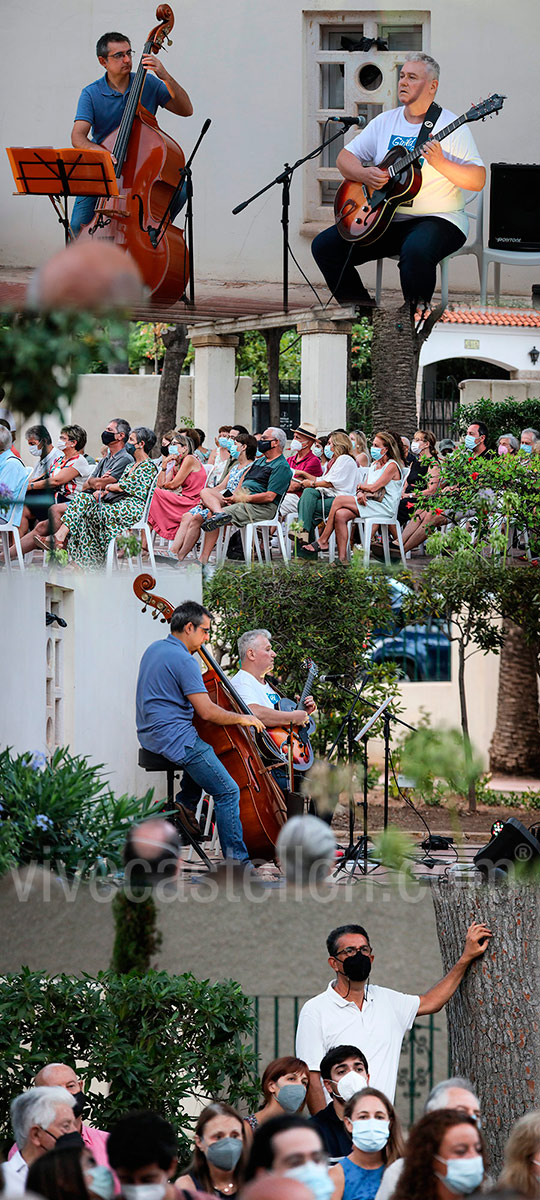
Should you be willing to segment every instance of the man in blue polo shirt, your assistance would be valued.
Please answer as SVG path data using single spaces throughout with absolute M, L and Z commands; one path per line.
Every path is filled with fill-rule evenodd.
M 74 148 L 93 149 L 100 145 L 109 134 L 119 127 L 135 76 L 132 70 L 132 52 L 129 39 L 119 32 L 108 32 L 98 39 L 96 50 L 98 60 L 105 69 L 105 75 L 84 88 L 79 99 L 71 138 Z M 193 111 L 188 94 L 167 71 L 157 55 L 142 55 L 142 65 L 147 71 L 141 98 L 142 105 L 154 116 L 160 106 L 181 116 L 190 116 Z M 72 213 L 71 222 L 72 233 L 77 236 L 83 226 L 92 220 L 96 202 L 96 197 L 77 197 Z
M 193 601 L 187 601 L 175 609 L 171 619 L 169 637 L 149 645 L 142 658 L 137 685 L 136 702 L 138 739 L 143 748 L 163 755 L 175 764 L 185 767 L 192 779 L 213 797 L 219 838 L 224 857 L 249 863 L 249 855 L 244 842 L 239 810 L 239 787 L 222 765 L 214 750 L 197 733 L 193 724 L 193 713 L 212 724 L 251 726 L 262 731 L 264 727 L 259 719 L 251 715 L 227 710 L 212 702 L 205 688 L 200 667 L 192 656 L 210 637 L 211 615 L 205 607 Z

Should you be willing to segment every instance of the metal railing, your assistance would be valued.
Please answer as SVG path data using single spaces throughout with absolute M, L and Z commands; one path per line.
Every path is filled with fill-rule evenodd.
M 434 1016 L 430 1015 L 417 1021 L 411 1030 L 404 1037 L 398 1072 L 395 1105 L 400 1117 L 404 1123 L 411 1124 L 421 1115 L 426 1098 L 434 1083 L 451 1075 L 444 1016 L 437 1018 L 442 1024 L 436 1024 Z M 254 1021 L 253 1048 L 257 1061 L 260 1075 L 266 1065 L 275 1058 L 294 1053 L 295 1034 L 300 1010 L 308 997 L 289 995 L 261 994 L 252 997 Z

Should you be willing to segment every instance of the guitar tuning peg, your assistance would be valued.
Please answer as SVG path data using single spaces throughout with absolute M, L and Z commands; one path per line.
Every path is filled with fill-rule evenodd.
M 158 615 L 157 611 L 155 609 L 152 613 L 152 619 L 155 620 L 157 619 Z
M 165 616 L 162 616 L 161 619 L 161 623 L 166 623 L 166 620 Z
M 147 605 L 145 604 L 142 609 L 142 612 L 143 614 L 146 613 L 147 609 Z

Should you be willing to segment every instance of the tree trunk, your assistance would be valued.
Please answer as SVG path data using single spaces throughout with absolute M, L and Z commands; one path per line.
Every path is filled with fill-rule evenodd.
M 483 1128 L 489 1151 L 489 1173 L 496 1176 L 501 1168 L 504 1144 L 512 1124 L 525 1112 L 539 1106 L 537 1069 L 539 1045 L 539 1021 L 538 998 L 540 983 L 538 951 L 538 888 L 512 885 L 471 887 L 449 880 L 442 880 L 431 887 L 444 972 L 449 970 L 461 955 L 468 926 L 474 921 L 487 924 L 493 933 L 486 954 L 469 968 L 457 992 L 447 1006 L 451 1073 L 470 1079 L 481 1101 Z
M 164 432 L 176 427 L 177 415 L 179 381 L 185 357 L 189 347 L 186 324 L 178 324 L 161 335 L 166 350 L 160 384 L 156 418 L 154 430 L 158 440 L 158 446 Z
M 476 812 L 476 788 L 471 769 L 472 763 L 472 756 L 469 732 L 467 703 L 465 683 L 465 645 L 462 637 L 458 641 L 458 687 L 460 706 L 460 718 L 464 744 L 464 752 L 469 772 L 468 795 L 468 810 L 471 814 Z
M 279 378 L 280 356 L 280 342 L 285 329 L 281 327 L 263 330 L 267 348 L 268 385 L 269 395 L 269 426 L 280 428 L 280 385 Z
M 372 367 L 373 387 L 373 431 L 390 430 L 405 434 L 410 437 L 417 427 L 416 388 L 419 350 L 416 343 L 416 336 L 409 304 L 397 305 L 373 309 Z
M 499 681 L 496 724 L 489 750 L 490 771 L 519 775 L 536 774 L 540 769 L 540 744 L 538 688 L 534 654 L 521 629 L 509 619 L 503 621 L 504 640 L 500 656 Z

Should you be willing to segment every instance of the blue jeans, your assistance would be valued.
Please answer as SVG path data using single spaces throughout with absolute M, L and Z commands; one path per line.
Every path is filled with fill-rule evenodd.
M 243 838 L 239 806 L 240 794 L 238 786 L 222 765 L 212 748 L 197 735 L 194 745 L 184 751 L 184 755 L 179 765 L 184 766 L 193 780 L 214 798 L 216 823 L 222 850 L 224 857 L 247 863 L 251 862 Z
M 91 222 L 93 217 L 97 201 L 95 196 L 78 196 L 74 204 L 70 221 L 70 225 L 73 236 L 77 237 L 83 227 Z M 171 220 L 172 222 L 184 206 L 187 199 L 187 194 L 185 182 L 180 192 L 176 198 L 175 203 L 171 211 Z
M 467 236 L 455 225 L 443 218 L 423 216 L 400 221 L 393 220 L 383 234 L 370 245 L 346 242 L 335 225 L 319 234 L 312 243 L 312 253 L 332 293 L 340 304 L 361 303 L 366 294 L 356 268 L 363 263 L 398 254 L 402 289 L 405 300 L 414 303 L 421 301 L 428 303 L 432 297 L 436 281 L 436 266 L 441 260 L 461 247 Z

